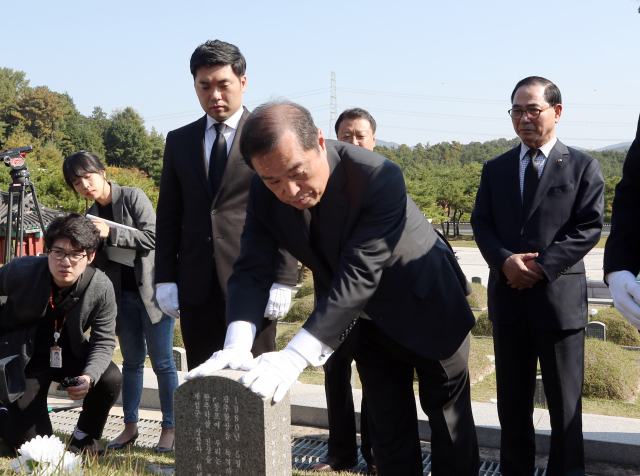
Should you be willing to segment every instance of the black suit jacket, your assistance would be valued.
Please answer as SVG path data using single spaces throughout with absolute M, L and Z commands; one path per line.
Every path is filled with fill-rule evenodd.
M 180 302 L 195 305 L 205 304 L 209 296 L 214 282 L 213 273 L 217 273 L 217 279 L 225 295 L 227 281 L 231 273 L 233 264 L 240 252 L 240 237 L 246 214 L 246 206 L 250 180 L 254 173 L 245 163 L 240 153 L 239 144 L 243 126 L 250 114 L 245 108 L 228 155 L 228 159 L 218 194 L 214 196 L 208 177 L 204 140 L 206 116 L 167 135 L 157 212 L 156 230 L 155 279 L 156 283 L 173 282 L 178 284 Z M 271 281 L 295 286 L 297 273 L 297 263 L 291 256 L 281 252 L 275 257 Z
M 623 177 L 616 187 L 612 209 L 611 232 L 606 244 L 604 256 L 604 275 L 616 271 L 627 270 L 636 276 L 640 271 L 640 246 L 638 246 L 638 239 L 640 233 L 640 121 L 639 122 L 636 137 L 629 150 L 623 168 Z
M 560 330 L 584 328 L 587 324 L 586 278 L 583 258 L 599 240 L 603 221 L 604 199 L 604 180 L 597 160 L 558 141 L 550 153 L 536 192 L 531 209 L 527 213 L 523 212 L 519 181 L 519 162 L 520 146 L 485 163 L 471 221 L 477 245 L 491 270 L 488 289 L 490 319 L 496 324 L 507 324 L 525 316 L 543 328 Z M 538 251 L 537 262 L 544 271 L 546 278 L 536 283 L 531 289 L 519 290 L 510 287 L 501 269 L 504 262 L 511 254 Z
M 228 283 L 227 319 L 253 321 L 258 328 L 267 299 L 274 260 L 279 244 L 313 271 L 317 305 L 303 328 L 332 349 L 338 348 L 363 311 L 394 340 L 420 355 L 434 359 L 448 358 L 456 351 L 474 324 L 474 318 L 465 298 L 466 280 L 453 254 L 440 240 L 434 229 L 407 194 L 401 169 L 382 156 L 357 146 L 335 141 L 326 141 L 331 174 L 320 204 L 319 243 L 324 259 L 314 252 L 306 237 L 300 211 L 278 200 L 257 175 L 252 180 L 246 221 L 242 236 L 241 252 Z

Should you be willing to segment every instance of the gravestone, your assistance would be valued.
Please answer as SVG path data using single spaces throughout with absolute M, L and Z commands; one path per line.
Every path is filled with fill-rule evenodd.
M 291 413 L 288 393 L 277 405 L 272 402 L 272 397 L 263 398 L 236 381 L 246 372 L 225 369 L 212 376 L 189 380 L 178 388 L 174 394 L 175 430 L 175 476 L 292 476 L 291 456 Z
M 599 339 L 606 342 L 606 326 L 604 323 L 597 321 L 593 321 L 588 324 L 586 334 L 586 338 L 594 338 Z
M 545 395 L 543 382 L 541 376 L 536 376 L 536 383 L 534 397 L 534 405 L 541 406 L 545 408 L 547 407 L 546 395 Z
M 475 283 L 482 284 L 482 281 L 481 277 L 472 277 L 472 283 Z
M 188 369 L 187 365 L 186 350 L 180 347 L 173 347 L 173 356 L 177 371 L 187 371 Z

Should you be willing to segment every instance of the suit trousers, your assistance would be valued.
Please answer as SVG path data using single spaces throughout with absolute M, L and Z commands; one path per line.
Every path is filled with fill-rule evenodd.
M 19 399 L 7 406 L 15 431 L 15 446 L 17 447 L 37 436 L 53 435 L 53 431 L 47 408 L 47 397 L 51 381 L 59 382 L 65 377 L 76 377 L 82 375 L 86 359 L 76 359 L 70 355 L 71 351 L 67 349 L 67 355 L 63 360 L 63 367 L 59 369 L 49 367 L 33 369 L 26 368 L 26 391 Z M 120 395 L 122 383 L 122 375 L 115 363 L 111 362 L 106 370 L 84 398 L 81 412 L 77 424 L 78 428 L 96 440 L 100 439 L 110 411 Z
M 510 325 L 493 325 L 496 366 L 498 412 L 501 425 L 501 468 L 503 476 L 530 476 L 535 470 L 535 434 L 533 422 L 533 405 L 538 357 L 540 361 L 543 384 L 548 405 L 552 430 L 547 476 L 583 476 L 585 472 L 582 427 L 582 415 L 581 396 L 584 374 L 584 345 L 585 333 L 583 328 L 572 330 L 545 330 L 523 318 Z
M 359 347 L 355 356 L 358 370 L 363 386 L 363 391 L 369 403 L 369 424 L 375 459 L 379 476 L 423 476 L 423 470 L 415 397 L 413 387 L 415 370 L 419 380 L 419 395 L 421 407 L 428 416 L 432 434 L 432 476 L 477 476 L 479 468 L 479 453 L 470 397 L 470 386 L 468 370 L 469 336 L 465 339 L 459 349 L 448 359 L 439 361 L 426 358 L 409 350 L 390 338 L 373 321 L 362 321 Z
M 223 349 L 227 330 L 226 315 L 226 301 L 216 277 L 207 302 L 202 305 L 180 304 L 180 324 L 186 352 L 188 369 L 191 370 L 203 363 L 211 357 L 213 353 Z M 276 320 L 270 320 L 265 318 L 253 344 L 251 351 L 255 357 L 267 352 L 275 351 Z
M 354 405 L 351 384 L 352 361 L 358 346 L 361 323 L 364 319 L 359 319 L 356 324 L 340 347 L 333 353 L 324 366 L 325 378 L 325 391 L 327 403 L 329 426 L 328 455 L 341 461 L 357 459 L 358 453 Z M 367 463 L 374 463 L 368 425 L 368 406 L 366 398 L 363 393 L 361 408 L 361 452 L 364 459 Z

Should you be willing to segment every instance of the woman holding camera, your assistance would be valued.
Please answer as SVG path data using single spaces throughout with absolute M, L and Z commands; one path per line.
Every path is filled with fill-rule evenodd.
M 116 331 L 123 359 L 123 387 L 122 391 L 125 426 L 124 431 L 108 445 L 108 449 L 121 449 L 134 442 L 138 436 L 138 409 L 142 393 L 144 364 L 147 349 L 158 384 L 162 415 L 162 431 L 156 452 L 172 451 L 174 439 L 173 393 L 179 384 L 172 349 L 175 318 L 162 313 L 155 298 L 154 284 L 155 230 L 156 215 L 150 201 L 141 189 L 133 187 L 121 187 L 114 182 L 107 181 L 105 168 L 97 156 L 87 151 L 78 151 L 68 156 L 62 166 L 66 183 L 77 193 L 86 198 L 95 201 L 86 213 L 101 218 L 92 220 L 105 244 L 95 265 L 103 269 L 114 285 L 118 310 Z M 116 253 L 122 250 L 135 250 L 134 265 L 121 264 L 122 259 L 116 257 Z M 102 219 L 128 226 L 135 230 L 111 227 Z

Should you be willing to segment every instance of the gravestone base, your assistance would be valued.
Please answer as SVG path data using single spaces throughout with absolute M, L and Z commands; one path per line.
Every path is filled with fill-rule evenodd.
M 180 386 L 174 393 L 175 431 L 175 476 L 291 476 L 291 413 L 288 393 L 282 401 L 274 404 L 271 396 L 263 398 L 236 381 L 246 372 L 227 370 L 222 370 L 211 376 L 191 380 Z

